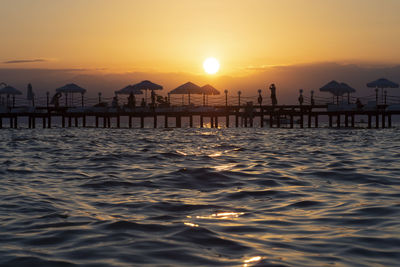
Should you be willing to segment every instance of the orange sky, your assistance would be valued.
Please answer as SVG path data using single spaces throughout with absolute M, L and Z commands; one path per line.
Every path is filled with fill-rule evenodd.
M 202 0 L 117 0 L 113 1 L 103 0 L 2 0 L 2 14 L 0 52 L 0 67 L 67 68 L 81 68 L 98 69 L 114 72 L 143 71 L 150 72 L 186 72 L 203 75 L 202 62 L 207 56 L 214 56 L 220 60 L 221 70 L 218 75 L 244 75 L 251 69 L 257 69 L 273 65 L 288 65 L 301 63 L 326 62 L 350 63 L 357 62 L 400 63 L 400 0 L 282 0 L 278 1 L 260 0 Z M 11 63 L 16 60 L 37 60 L 30 63 Z

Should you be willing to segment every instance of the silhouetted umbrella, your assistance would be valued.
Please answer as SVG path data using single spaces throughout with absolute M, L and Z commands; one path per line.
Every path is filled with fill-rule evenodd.
M 2 94 L 6 94 L 7 96 L 7 105 L 8 107 L 9 100 L 9 96 L 12 95 L 13 97 L 13 106 L 15 106 L 15 95 L 22 95 L 22 92 L 11 86 L 8 85 L 0 89 L 0 95 Z
M 343 95 L 343 93 L 342 86 L 337 81 L 333 80 L 332 81 L 328 83 L 319 89 L 322 92 L 327 92 L 332 93 L 335 98 L 336 95 L 337 99 L 337 104 L 339 100 L 338 101 L 339 96 Z
M 170 92 L 170 94 L 188 94 L 188 102 L 190 105 L 190 94 L 202 94 L 203 92 L 202 88 L 195 84 L 191 82 L 187 82 L 187 83 L 181 85 Z M 182 100 L 182 105 L 183 103 L 183 98 Z
M 145 80 L 141 82 L 133 85 L 136 89 L 143 90 L 145 90 L 145 96 L 147 102 L 147 90 L 152 90 L 150 91 L 157 90 L 162 90 L 163 88 L 163 86 L 156 84 L 148 80 Z
M 138 94 L 143 94 L 143 92 L 135 87 L 136 86 L 129 85 L 117 91 L 114 92 L 117 94 L 130 94 L 132 93 L 137 95 Z
M 343 91 L 345 92 L 343 93 L 347 93 L 348 99 L 348 103 L 350 103 L 350 94 L 356 92 L 356 90 L 347 84 L 345 83 L 340 83 L 341 86 Z
M 217 89 L 212 86 L 208 84 L 201 87 L 201 88 L 203 91 L 203 106 L 205 106 L 206 102 L 205 97 L 206 99 L 206 94 L 207 96 L 207 103 L 208 101 L 208 95 L 219 95 L 220 93 Z
M 399 88 L 399 84 L 396 83 L 391 81 L 384 78 L 381 78 L 379 79 L 369 83 L 367 83 L 367 87 L 374 88 L 381 88 L 382 94 L 382 103 L 383 101 L 383 89 L 388 88 Z
M 86 91 L 87 90 L 73 83 L 70 84 L 67 84 L 64 86 L 57 89 L 56 88 L 56 92 L 63 93 L 64 93 L 66 98 L 65 102 L 67 107 L 67 95 L 70 94 L 71 94 L 71 98 L 73 103 L 73 94 L 76 93 L 80 93 L 82 96 L 82 107 L 83 105 L 83 95 Z

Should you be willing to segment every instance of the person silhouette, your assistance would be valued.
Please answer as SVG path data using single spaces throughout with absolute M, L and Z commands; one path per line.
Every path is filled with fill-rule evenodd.
M 271 84 L 269 88 L 271 91 L 271 101 L 273 106 L 277 105 L 276 90 L 276 88 L 274 84 Z

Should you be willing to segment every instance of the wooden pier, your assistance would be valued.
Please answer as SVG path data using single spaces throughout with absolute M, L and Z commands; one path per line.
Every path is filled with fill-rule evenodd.
M 164 128 L 181 128 L 183 118 L 189 121 L 189 127 L 205 127 L 207 121 L 210 128 L 219 128 L 221 119 L 226 127 L 254 127 L 256 121 L 259 127 L 282 128 L 318 128 L 321 124 L 321 119 L 325 119 L 329 127 L 342 128 L 356 128 L 356 119 L 362 117 L 366 119 L 364 123 L 367 128 L 381 128 L 392 127 L 392 116 L 400 115 L 400 111 L 385 111 L 385 106 L 377 106 L 376 110 L 366 111 L 362 110 L 346 111 L 327 111 L 327 105 L 302 106 L 298 105 L 278 105 L 276 106 L 222 106 L 202 108 L 185 107 L 157 109 L 145 109 L 139 108 L 128 111 L 121 110 L 107 111 L 95 111 L 88 109 L 72 109 L 62 108 L 58 109 L 43 107 L 37 107 L 34 112 L 18 112 L 0 113 L 0 128 L 18 128 L 18 122 L 23 118 L 28 118 L 28 128 L 34 128 L 42 126 L 42 128 L 52 128 L 52 123 L 56 118 L 61 119 L 61 127 L 74 127 L 121 128 L 121 118 L 125 117 L 128 121 L 127 128 L 133 128 L 133 119 L 140 120 L 140 128 L 145 128 L 145 119 L 152 119 L 154 128 L 158 128 L 160 117 Z M 176 121 L 170 126 L 170 118 Z M 92 123 L 88 125 L 89 117 Z M 198 124 L 194 123 L 195 117 Z

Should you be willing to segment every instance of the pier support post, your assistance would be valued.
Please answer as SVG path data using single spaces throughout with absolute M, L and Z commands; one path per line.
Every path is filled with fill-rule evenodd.
M 62 128 L 65 128 L 65 117 L 66 116 L 62 115 Z M 35 119 L 33 116 L 33 122 L 32 120 L 33 126 L 34 129 L 35 127 Z
M 371 129 L 372 127 L 372 115 L 370 114 L 368 114 L 368 128 Z
M 230 126 L 230 120 L 229 115 L 230 114 L 226 115 L 226 127 L 229 128 Z
M 129 115 L 128 120 L 129 120 L 128 123 L 129 126 L 127 127 L 132 128 L 132 117 L 133 116 Z
M 210 118 L 210 127 L 213 128 L 214 128 L 214 118 L 212 115 Z
M 264 120 L 263 109 L 261 106 L 260 111 L 260 127 L 263 128 L 264 126 Z
M 290 128 L 293 128 L 294 124 L 294 118 L 293 114 L 290 114 Z
M 236 112 L 235 117 L 235 127 L 238 128 L 239 126 L 239 116 Z
M 3 128 L 3 117 L 0 117 L 0 128 Z
M 157 115 L 154 115 L 153 120 L 153 126 L 155 130 L 157 127 Z
M 120 115 L 117 115 L 117 128 L 120 128 Z
M 300 118 L 300 128 L 304 128 L 304 121 L 303 114 L 301 111 Z
M 385 128 L 386 125 L 384 124 L 386 123 L 385 120 L 385 113 L 383 110 L 382 115 L 382 128 Z
M 250 117 L 250 126 L 252 129 L 253 125 L 253 117 Z
M 340 128 L 341 120 L 341 116 L 339 113 L 337 116 L 337 128 Z
M 218 116 L 216 116 L 215 119 L 215 128 L 218 128 Z
M 203 119 L 204 119 L 203 115 L 200 115 L 200 128 L 201 128 L 205 127 L 203 125 Z
M 76 116 L 74 117 L 75 121 L 75 127 L 78 127 L 78 116 Z
M 193 128 L 193 117 L 191 114 L 189 117 L 189 124 L 190 128 Z
M 107 119 L 105 115 L 104 114 L 103 121 L 103 128 L 106 128 L 107 126 Z
M 32 128 L 32 119 L 30 115 L 28 118 L 28 128 Z
M 168 128 L 168 115 L 165 115 L 164 118 L 164 128 Z
M 319 127 L 318 114 L 315 114 L 315 128 L 318 128 Z
M 32 116 L 32 128 L 35 128 L 36 126 L 36 117 L 34 116 Z
M 111 128 L 111 117 L 109 116 L 108 115 L 107 120 L 108 128 Z
M 71 127 L 72 125 L 72 117 L 70 116 L 68 116 L 68 127 Z
M 345 113 L 345 127 L 348 128 L 348 115 L 349 114 Z
M 42 119 L 42 128 L 46 128 L 46 117 L 43 116 Z
M 332 120 L 333 122 L 332 116 L 333 115 L 329 114 L 329 127 L 332 128 L 333 126 Z
M 98 128 L 99 126 L 99 118 L 96 114 L 95 119 L 95 127 Z
M 144 128 L 144 116 L 141 116 L 140 119 L 140 124 L 141 126 L 139 127 Z
M 280 128 L 280 114 L 278 111 L 276 117 L 277 124 L 277 128 Z
M 11 115 L 9 118 L 10 128 L 13 128 L 13 118 Z
M 308 114 L 308 128 L 312 128 L 311 127 L 312 116 L 310 112 Z
M 273 128 L 273 115 L 272 111 L 269 115 L 269 127 L 272 128 Z
M 379 127 L 379 114 L 377 111 L 375 118 L 376 116 L 376 120 L 375 127 L 377 130 Z
M 18 127 L 18 118 L 16 115 L 14 118 L 14 128 L 17 129 Z
M 176 126 L 177 128 L 181 128 L 181 116 L 177 116 L 176 119 Z
M 84 128 L 86 127 L 86 115 L 83 115 L 82 119 L 82 123 Z
M 248 127 L 247 116 L 243 117 L 245 118 L 241 117 L 244 119 L 244 125 L 246 129 Z
M 391 114 L 388 114 L 388 127 L 391 128 L 392 127 L 392 123 Z
M 354 128 L 355 126 L 355 115 L 353 112 L 351 115 L 351 127 Z

